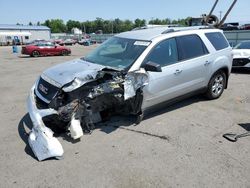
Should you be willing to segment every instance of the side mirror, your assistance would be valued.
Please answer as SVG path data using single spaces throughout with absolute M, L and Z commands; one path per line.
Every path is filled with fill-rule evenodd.
M 147 62 L 145 65 L 141 66 L 147 71 L 156 72 L 162 72 L 161 66 L 158 64 L 151 61 Z

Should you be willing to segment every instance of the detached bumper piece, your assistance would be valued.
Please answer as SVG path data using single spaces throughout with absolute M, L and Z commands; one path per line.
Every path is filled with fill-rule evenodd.
M 29 135 L 28 141 L 31 148 L 33 152 L 40 162 L 41 161 L 53 157 L 60 158 L 62 157 L 64 152 L 62 146 L 58 140 L 57 138 L 53 137 L 53 131 L 45 126 L 44 122 L 42 120 L 43 117 L 53 114 L 58 114 L 56 113 L 58 112 L 53 109 L 44 109 L 40 110 L 37 108 L 35 99 L 34 90 L 35 86 L 33 86 L 30 92 L 27 103 L 28 111 L 33 124 L 33 126 L 32 130 Z

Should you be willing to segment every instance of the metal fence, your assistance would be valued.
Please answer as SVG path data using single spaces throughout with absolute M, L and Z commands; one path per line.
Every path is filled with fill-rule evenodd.
M 61 33 L 52 33 L 51 35 L 51 39 L 60 39 L 64 40 L 69 39 L 76 39 L 80 40 L 82 37 L 83 36 L 79 34 L 75 34 Z
M 109 38 L 115 35 L 113 34 L 90 34 L 92 40 L 94 40 L 98 43 L 102 43 L 103 42 Z
M 250 40 L 250 30 L 236 30 L 234 31 L 224 31 L 224 33 L 231 46 L 233 47 L 240 42 L 246 40 Z
M 82 40 L 80 39 L 84 36 L 81 35 L 61 33 L 56 33 L 54 34 L 55 33 L 51 34 L 51 38 L 54 39 L 61 39 L 63 40 L 71 38 L 71 39 L 75 39 Z M 87 34 L 92 37 L 90 38 L 98 43 L 101 43 L 108 39 L 109 38 L 115 35 L 113 34 Z
M 233 31 L 224 31 L 224 33 L 227 39 L 232 47 L 239 43 L 240 42 L 246 40 L 250 40 L 250 30 L 237 30 Z M 99 43 L 101 43 L 114 35 L 115 34 L 90 34 L 92 40 L 96 40 Z

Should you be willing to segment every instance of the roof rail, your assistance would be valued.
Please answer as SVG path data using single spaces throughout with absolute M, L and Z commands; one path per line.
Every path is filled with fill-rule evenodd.
M 171 28 L 171 27 L 162 32 L 161 34 L 165 34 L 173 32 L 184 31 L 191 30 L 206 29 L 211 29 L 215 27 L 207 26 L 192 26 L 190 27 L 175 27 Z
M 162 32 L 161 34 L 165 34 L 173 32 L 175 32 L 175 30 L 171 28 L 172 29 L 168 29 Z
M 137 30 L 149 29 L 160 28 L 164 27 L 169 28 L 179 27 L 181 26 L 176 24 L 166 25 L 159 25 L 150 24 L 143 26 L 134 28 L 133 30 L 132 28 L 132 31 Z

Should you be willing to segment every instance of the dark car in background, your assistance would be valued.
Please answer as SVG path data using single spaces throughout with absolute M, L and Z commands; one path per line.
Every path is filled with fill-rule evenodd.
M 226 23 L 222 25 L 221 29 L 224 31 L 228 31 L 239 30 L 239 26 L 238 23 L 234 24 L 235 23 Z
M 85 38 L 80 40 L 79 39 L 78 44 L 86 46 L 90 46 L 92 43 L 90 39 L 87 39 Z
M 61 39 L 57 39 L 53 40 L 53 43 L 63 46 L 65 44 L 62 42 L 65 42 Z
M 250 24 L 245 24 L 241 26 L 240 29 L 243 30 L 250 30 Z
M 33 57 L 43 56 L 56 55 L 61 55 L 66 56 L 64 55 L 69 55 L 71 54 L 71 50 L 70 49 L 63 46 L 60 46 L 56 44 L 49 42 L 43 42 L 39 43 L 36 43 L 25 46 L 22 47 L 22 49 L 21 53 L 27 55 L 29 55 Z

